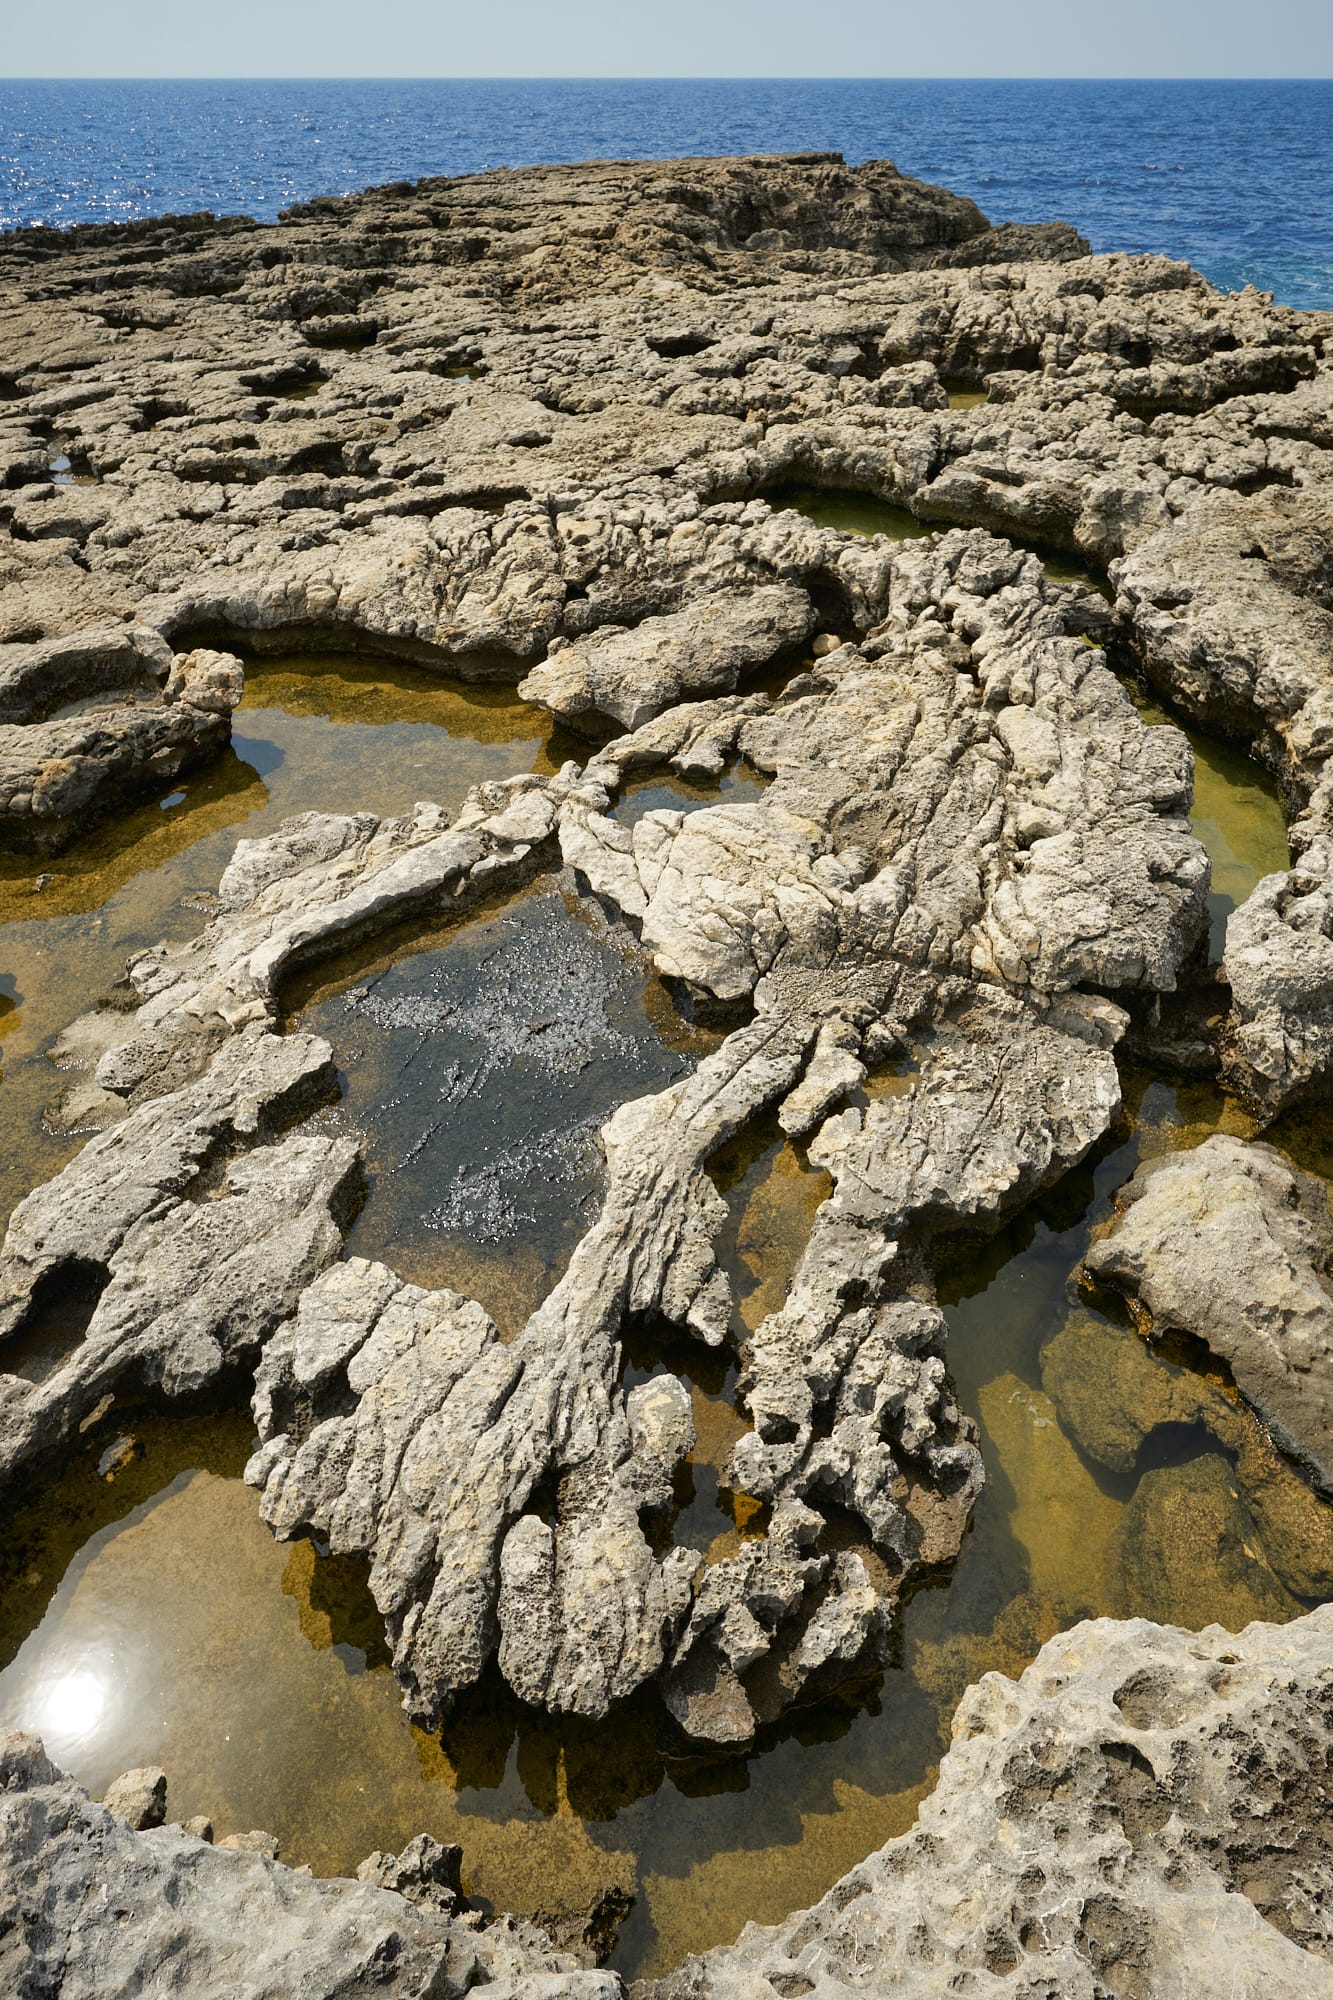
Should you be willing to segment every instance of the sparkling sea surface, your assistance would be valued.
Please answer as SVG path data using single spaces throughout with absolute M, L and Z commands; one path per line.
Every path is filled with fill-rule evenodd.
M 1333 307 L 1333 82 L 887 81 L 802 81 L 340 81 L 0 81 L 0 227 L 127 219 L 203 208 L 270 219 L 289 202 L 391 180 L 545 162 L 839 148 L 850 161 L 889 156 L 904 171 L 972 196 L 993 221 L 1069 219 L 1101 250 L 1158 251 L 1189 260 L 1227 290 L 1252 283 L 1292 305 Z

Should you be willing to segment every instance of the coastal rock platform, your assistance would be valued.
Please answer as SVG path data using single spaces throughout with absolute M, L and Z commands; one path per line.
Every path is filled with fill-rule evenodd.
M 252 1398 L 258 1441 L 246 1474 L 272 1531 L 364 1559 L 407 1708 L 432 1727 L 487 1673 L 550 1715 L 600 1719 L 649 1689 L 690 1745 L 742 1750 L 791 1710 L 883 1669 L 913 1589 L 957 1558 L 987 1469 L 951 1382 L 935 1266 L 950 1240 L 984 1237 L 1102 1146 L 1123 1111 L 1117 1052 L 1151 1042 L 1178 1003 L 1203 1020 L 1201 1058 L 1263 1125 L 1333 1089 L 1333 317 L 1291 312 L 1156 257 L 1093 256 L 1068 225 L 991 227 L 971 203 L 872 163 L 819 154 L 508 172 L 304 204 L 271 226 L 201 217 L 0 238 L 0 841 L 54 852 L 97 815 L 224 748 L 251 658 L 304 647 L 405 659 L 461 681 L 508 684 L 568 727 L 560 766 L 475 788 L 460 813 L 307 813 L 235 850 L 197 936 L 151 947 L 55 1041 L 50 1128 L 89 1137 L 65 1170 L 17 1205 L 0 1251 L 0 1479 L 10 1490 L 126 1392 L 179 1401 L 224 1384 Z M 967 1697 L 923 1821 L 798 1921 L 681 1968 L 655 1999 L 841 1990 L 1149 1995 L 1211 1990 L 1304 1995 L 1327 1985 L 1328 1614 L 1239 1635 L 1100 1621 L 1054 1639 L 1018 1684 L 989 1677 Z M 332 1121 L 333 1049 L 301 1024 L 302 981 L 425 932 L 447 936 L 542 877 L 598 909 L 675 1010 L 710 1033 L 667 1089 L 623 1100 L 600 1126 L 596 1209 L 555 1283 L 511 1339 L 473 1298 L 344 1252 L 366 1169 L 363 1137 Z M 358 1992 L 327 1958 L 332 1922 L 370 1991 L 615 1992 L 526 1937 L 474 1948 L 375 1885 L 321 1884 L 99 1813 L 30 1746 L 7 1751 L 2 1894 L 48 1914 L 0 1930 L 35 1995 L 56 1934 L 86 1968 L 100 1949 L 61 1885 L 99 1867 L 131 1906 L 210 1928 L 283 1918 L 273 1960 L 244 1991 Z M 1270 1149 L 1220 1142 L 1144 1170 L 1089 1266 L 1227 1358 L 1244 1395 L 1327 1488 L 1326 1360 L 1328 1201 Z M 1294 858 L 1231 916 L 1222 966 L 1207 965 L 1209 858 L 1190 828 L 1194 764 L 1185 735 L 1135 706 L 1134 675 L 1191 720 L 1245 742 L 1282 782 Z M 778 1306 L 739 1334 L 717 1154 L 771 1117 L 829 1180 Z M 696 1439 L 688 1384 L 664 1364 L 627 1379 L 629 1337 L 735 1351 L 742 1425 L 723 1472 L 754 1528 L 706 1558 L 674 1538 L 677 1476 Z M 816 523 L 792 498 L 812 486 L 891 503 L 891 531 L 867 539 Z M 718 793 L 627 818 L 627 789 L 651 773 Z M 1224 1268 L 1239 1212 L 1275 1267 Z M 190 1929 L 199 1992 L 234 1990 Z M 1291 1588 L 1322 1595 L 1314 1556 Z

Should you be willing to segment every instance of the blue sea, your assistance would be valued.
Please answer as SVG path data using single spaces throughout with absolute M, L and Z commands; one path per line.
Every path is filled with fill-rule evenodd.
M 970 194 L 993 220 L 1071 220 L 1099 250 L 1158 251 L 1189 260 L 1225 289 L 1252 283 L 1292 305 L 1333 307 L 1333 82 L 864 81 L 0 81 L 0 227 L 123 219 L 203 208 L 269 219 L 290 202 L 389 180 L 551 161 L 839 148 L 851 162 L 888 156 L 904 171 Z

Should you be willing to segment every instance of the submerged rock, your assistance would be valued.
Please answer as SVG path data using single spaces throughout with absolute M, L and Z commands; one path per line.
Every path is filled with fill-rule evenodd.
M 1291 1167 L 1273 1148 L 1217 1134 L 1193 1151 L 1163 1156 L 1144 1165 L 1120 1195 L 1122 1210 L 1111 1233 L 1090 1247 L 1086 1266 L 1094 1276 L 1125 1287 L 1157 1332 L 1184 1331 L 1203 1341 L 1229 1368 L 1240 1390 L 1285 1446 L 1308 1466 L 1325 1492 L 1333 1492 L 1333 1224 L 1324 1187 Z
M 1140 1333 L 1079 1312 L 1041 1350 L 1042 1385 L 1058 1409 L 1060 1420 L 1086 1455 L 1118 1475 L 1137 1470 L 1150 1440 L 1200 1452 L 1218 1446 L 1234 1464 L 1234 1478 L 1249 1517 L 1241 1536 L 1255 1560 L 1270 1569 L 1298 1598 L 1319 1599 L 1333 1596 L 1333 1505 L 1282 1455 L 1251 1411 L 1216 1380 L 1151 1351 Z M 1127 1566 L 1140 1563 L 1134 1548 L 1138 1522 L 1118 1538 Z M 1167 1602 L 1158 1584 L 1147 1603 Z

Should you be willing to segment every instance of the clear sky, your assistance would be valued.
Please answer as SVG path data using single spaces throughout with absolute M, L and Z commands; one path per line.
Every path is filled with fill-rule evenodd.
M 1333 0 L 977 0 L 719 0 L 663 0 L 651 7 L 628 0 L 345 0 L 0 0 L 0 77 L 485 76 L 790 76 L 1333 77 Z

